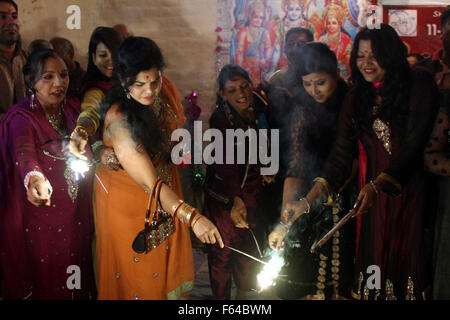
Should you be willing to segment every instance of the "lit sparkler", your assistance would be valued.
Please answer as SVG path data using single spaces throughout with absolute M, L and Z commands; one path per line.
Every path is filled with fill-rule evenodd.
M 264 290 L 271 286 L 275 284 L 274 280 L 279 277 L 279 273 L 285 262 L 282 256 L 278 254 L 273 255 L 269 262 L 265 265 L 262 271 L 257 275 L 257 279 L 259 287 L 260 287 L 260 291 Z
M 91 164 L 87 161 L 79 159 L 75 159 L 73 158 L 68 160 L 70 168 L 74 173 L 74 177 L 76 182 L 77 181 L 81 178 L 85 178 L 85 173 L 89 171 L 90 169 Z

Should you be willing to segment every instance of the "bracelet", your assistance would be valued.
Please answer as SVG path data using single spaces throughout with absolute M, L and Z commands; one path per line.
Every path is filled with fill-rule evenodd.
M 311 206 L 310 206 L 309 202 L 306 197 L 302 197 L 304 198 L 300 198 L 299 201 L 305 200 L 304 201 L 306 202 L 307 206 L 307 208 L 305 212 L 306 214 L 310 213 Z
M 197 213 L 193 219 L 191 227 L 192 229 L 198 221 L 203 217 L 205 217 L 199 213 Z
M 88 140 L 89 136 L 86 129 L 82 126 L 78 125 L 79 126 L 76 126 L 72 133 L 70 137 L 70 139 L 73 139 L 76 133 L 77 134 L 83 139 L 86 140 Z
M 189 220 L 188 225 L 191 226 L 193 222 L 195 219 L 195 218 L 199 213 L 200 212 L 196 209 L 197 210 L 194 210 L 192 215 L 190 219 Z
M 290 227 L 290 226 L 286 224 L 282 221 L 280 221 L 279 224 L 280 225 L 285 228 L 287 232 L 289 231 Z
M 51 196 L 53 192 L 53 189 L 50 183 L 42 173 L 38 171 L 29 171 L 25 177 L 24 182 L 24 186 L 27 192 L 28 192 L 29 188 L 29 184 L 32 177 L 36 176 L 38 177 L 46 183 L 49 190 L 49 195 Z
M 378 196 L 379 192 L 374 182 L 372 181 L 374 180 L 370 180 L 370 183 L 373 188 Z
M 179 201 L 178 199 L 178 204 L 176 204 L 172 206 L 173 216 L 175 217 L 177 214 L 178 209 L 179 209 L 184 202 L 184 201 L 180 199 Z

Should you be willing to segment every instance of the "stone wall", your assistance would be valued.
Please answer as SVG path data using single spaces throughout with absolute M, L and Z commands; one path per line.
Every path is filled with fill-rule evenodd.
M 28 46 L 30 41 L 40 38 L 48 40 L 55 36 L 65 37 L 72 41 L 76 49 L 76 55 L 79 62 L 86 67 L 88 46 L 90 35 L 96 26 L 112 26 L 119 23 L 125 23 L 135 35 L 149 37 L 155 40 L 161 48 L 165 57 L 167 65 L 166 74 L 174 81 L 180 92 L 182 99 L 194 89 L 199 93 L 199 103 L 205 111 L 201 119 L 208 119 L 211 110 L 214 105 L 215 95 L 215 82 L 216 76 L 215 67 L 216 27 L 217 0 L 58 0 L 15 0 L 19 7 L 19 17 L 21 24 L 21 32 L 24 46 Z M 70 15 L 65 12 L 70 5 L 78 5 L 81 10 L 81 30 L 69 30 L 65 24 Z

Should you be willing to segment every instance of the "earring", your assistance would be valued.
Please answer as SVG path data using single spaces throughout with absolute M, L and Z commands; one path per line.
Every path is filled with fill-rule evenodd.
M 34 109 L 38 108 L 37 107 L 34 100 L 35 100 L 35 90 L 33 89 L 28 89 L 30 95 L 31 93 L 30 104 L 30 108 L 34 110 Z
M 131 98 L 130 94 L 128 90 L 124 88 L 124 91 L 126 96 L 128 100 L 131 100 Z

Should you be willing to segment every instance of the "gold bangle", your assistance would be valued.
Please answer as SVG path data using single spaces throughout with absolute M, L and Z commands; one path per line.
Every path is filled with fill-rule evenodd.
M 195 209 L 189 220 L 188 225 L 191 226 L 193 221 L 194 221 L 195 217 L 199 214 L 199 211 L 196 209 Z
M 189 205 L 186 203 L 182 203 L 178 209 L 177 212 L 176 217 L 184 224 L 186 224 L 187 219 L 186 218 L 187 214 L 186 207 Z
M 176 204 L 172 206 L 173 216 L 176 217 L 178 209 L 179 209 L 184 202 L 184 201 L 180 199 L 179 201 L 178 199 L 178 204 Z
M 199 220 L 203 217 L 205 217 L 199 213 L 198 212 L 195 216 L 195 217 L 192 222 L 191 228 L 194 228 L 195 225 L 198 221 Z
M 305 200 L 304 201 L 306 202 L 307 206 L 307 208 L 305 212 L 306 214 L 310 213 L 311 206 L 310 206 L 309 202 L 306 197 L 302 197 L 304 198 L 300 198 L 299 201 Z
M 79 126 L 76 126 L 72 133 L 70 137 L 70 139 L 73 139 L 75 134 L 78 134 L 82 139 L 87 140 L 88 140 L 89 136 L 86 129 L 82 126 L 78 125 Z

